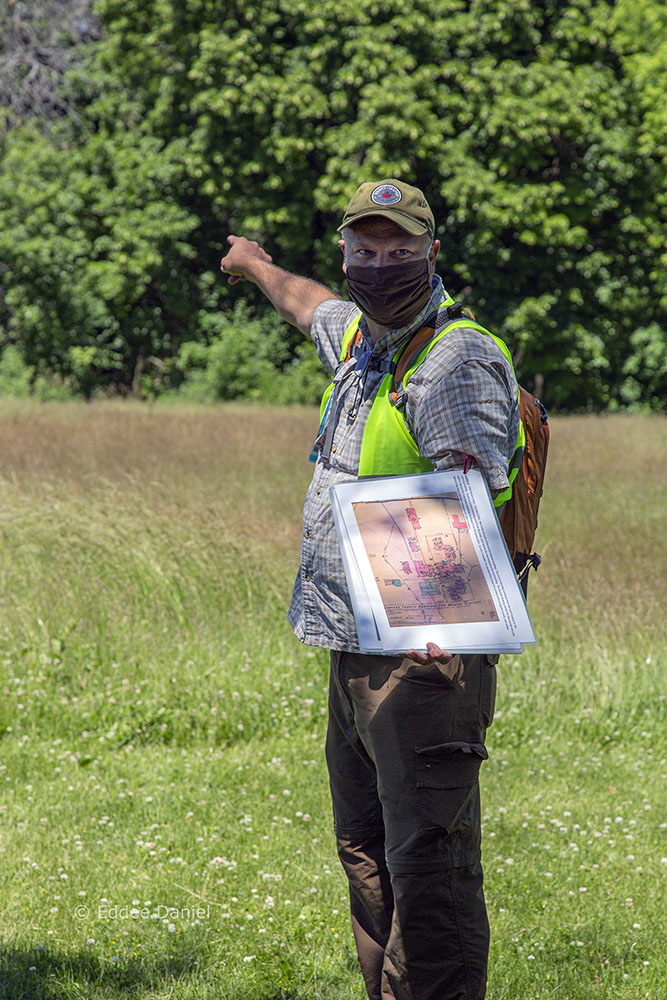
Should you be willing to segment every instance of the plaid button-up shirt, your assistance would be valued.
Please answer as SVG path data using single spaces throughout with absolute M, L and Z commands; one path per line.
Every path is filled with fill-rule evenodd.
M 301 561 L 288 617 L 298 638 L 306 644 L 341 650 L 359 650 L 357 634 L 330 503 L 329 486 L 357 478 L 364 427 L 374 398 L 395 351 L 417 331 L 441 303 L 445 294 L 440 278 L 435 274 L 431 280 L 433 291 L 429 303 L 407 327 L 386 333 L 374 346 L 364 319 L 359 324 L 364 338 L 359 349 L 373 351 L 362 378 L 354 374 L 347 378 L 329 415 L 328 459 L 324 461 L 321 453 L 326 431 L 321 433 L 316 444 L 320 450 L 314 473 L 304 504 Z M 436 470 L 461 469 L 466 454 L 473 456 L 493 495 L 508 487 L 507 470 L 516 445 L 519 426 L 517 386 L 512 369 L 491 337 L 466 328 L 451 331 L 439 340 L 406 384 L 405 418 L 422 456 L 432 461 Z M 310 333 L 322 362 L 333 375 L 339 366 L 343 334 L 360 310 L 354 303 L 329 299 L 316 308 Z

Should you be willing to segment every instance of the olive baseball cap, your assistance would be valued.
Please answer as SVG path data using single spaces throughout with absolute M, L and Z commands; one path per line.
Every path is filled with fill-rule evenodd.
M 339 231 L 366 217 L 379 215 L 388 218 L 410 234 L 415 236 L 427 234 L 433 241 L 435 234 L 435 220 L 422 190 L 393 178 L 380 181 L 362 183 L 348 204 Z

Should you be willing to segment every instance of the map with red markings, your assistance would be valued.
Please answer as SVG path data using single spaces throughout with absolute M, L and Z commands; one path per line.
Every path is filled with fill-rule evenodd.
M 390 627 L 498 621 L 498 614 L 475 551 L 459 500 L 453 495 L 431 496 L 410 499 L 356 502 L 352 507 Z

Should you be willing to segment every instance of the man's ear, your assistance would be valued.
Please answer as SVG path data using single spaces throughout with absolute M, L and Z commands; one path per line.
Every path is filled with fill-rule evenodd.
M 347 266 L 345 256 L 345 242 L 342 238 L 338 242 L 338 246 L 339 246 L 343 255 L 343 261 L 342 270 L 345 275 L 347 274 Z
M 432 244 L 431 249 L 429 255 L 429 271 L 432 275 L 435 270 L 435 265 L 436 261 L 441 245 L 439 240 L 434 240 Z

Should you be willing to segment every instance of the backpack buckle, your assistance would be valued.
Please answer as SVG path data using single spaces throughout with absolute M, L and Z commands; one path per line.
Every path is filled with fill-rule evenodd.
M 388 397 L 391 404 L 401 411 L 404 409 L 406 400 L 406 392 L 401 382 L 399 388 L 389 391 Z

